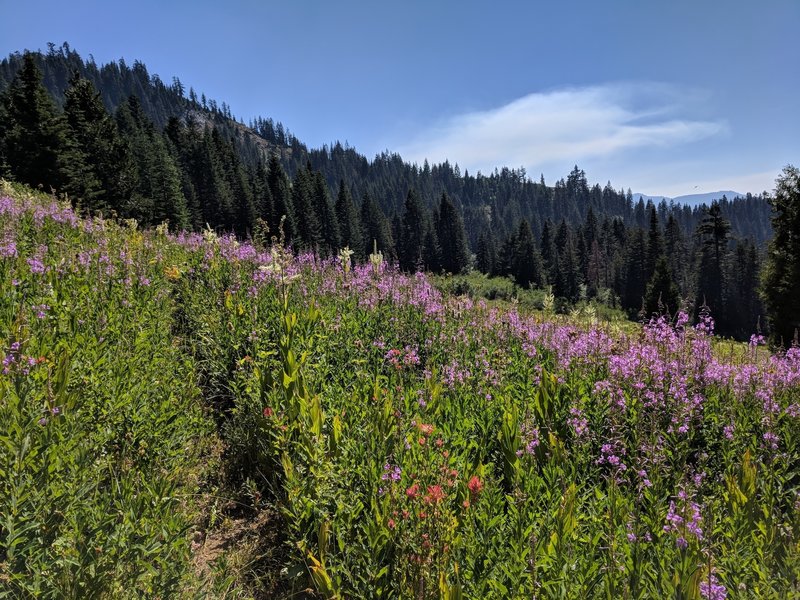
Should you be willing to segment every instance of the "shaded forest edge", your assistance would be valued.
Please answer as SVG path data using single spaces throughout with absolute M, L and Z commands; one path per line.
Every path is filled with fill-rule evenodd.
M 726 199 L 702 207 L 634 202 L 630 192 L 590 183 L 578 166 L 552 186 L 529 178 L 523 169 L 503 169 L 487 175 L 462 173 L 457 164 L 408 164 L 397 154 L 384 153 L 371 160 L 340 144 L 309 150 L 280 123 L 258 117 L 246 125 L 236 120 L 229 107 L 186 88 L 177 77 L 168 85 L 137 60 L 129 67 L 124 60 L 99 66 L 65 45 L 40 53 L 13 54 L 0 63 L 0 176 L 64 194 L 85 213 L 104 212 L 151 226 L 167 221 L 171 229 L 232 231 L 241 238 L 281 238 L 296 251 L 312 250 L 324 258 L 347 246 L 362 262 L 374 248 L 405 270 L 459 273 L 474 268 L 492 276 L 510 276 L 520 287 L 550 287 L 561 307 L 593 297 L 636 318 L 688 308 L 696 317 L 705 306 L 715 315 L 718 333 L 744 339 L 767 325 L 758 286 L 768 240 L 772 234 L 770 204 L 764 196 Z

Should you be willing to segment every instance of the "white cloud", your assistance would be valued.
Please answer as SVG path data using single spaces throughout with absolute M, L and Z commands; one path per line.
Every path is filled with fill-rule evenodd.
M 547 167 L 563 169 L 590 159 L 606 159 L 620 156 L 627 151 L 645 147 L 669 148 L 718 135 L 728 129 L 723 121 L 692 120 L 684 114 L 693 95 L 663 84 L 621 84 L 565 89 L 528 95 L 497 108 L 456 115 L 421 133 L 409 142 L 399 144 L 397 150 L 406 160 L 421 163 L 426 159 L 434 163 L 448 160 L 472 171 L 490 172 L 497 166 L 524 166 L 535 171 Z

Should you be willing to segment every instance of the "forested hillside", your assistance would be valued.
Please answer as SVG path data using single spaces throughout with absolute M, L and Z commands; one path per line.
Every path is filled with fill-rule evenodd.
M 769 204 L 760 196 L 730 199 L 699 208 L 635 202 L 630 192 L 588 182 L 586 174 L 577 167 L 551 186 L 519 169 L 501 169 L 489 174 L 461 172 L 457 164 L 408 164 L 399 155 L 384 153 L 371 160 L 339 142 L 320 149 L 309 149 L 281 124 L 259 116 L 246 126 L 232 115 L 230 107 L 185 87 L 177 76 L 168 84 L 136 60 L 131 67 L 124 60 L 99 66 L 65 45 L 40 53 L 13 54 L 0 63 L 0 176 L 63 193 L 86 212 L 112 212 L 146 225 L 169 221 L 170 228 L 199 230 L 208 226 L 244 237 L 281 236 L 297 250 L 314 250 L 325 257 L 348 245 L 361 260 L 375 247 L 406 270 L 424 269 L 457 273 L 473 267 L 491 275 L 509 275 L 521 286 L 551 286 L 555 295 L 569 303 L 596 296 L 635 315 L 689 307 L 697 314 L 704 304 L 712 309 L 720 333 L 746 337 L 757 328 L 761 308 L 756 289 L 764 243 L 770 237 Z

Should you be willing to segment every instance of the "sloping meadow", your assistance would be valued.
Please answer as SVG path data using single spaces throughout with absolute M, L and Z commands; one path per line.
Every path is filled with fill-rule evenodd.
M 311 588 L 324 597 L 357 598 L 797 598 L 800 567 L 800 350 L 771 355 L 755 336 L 747 349 L 725 358 L 713 348 L 713 320 L 657 320 L 631 334 L 603 323 L 581 322 L 443 295 L 423 275 L 400 275 L 375 254 L 366 265 L 353 266 L 347 253 L 327 259 L 238 243 L 227 237 L 147 231 L 99 220 L 82 220 L 56 202 L 18 197 L 0 199 L 0 318 L 3 370 L 0 382 L 0 580 L 33 596 L 114 597 L 123 586 L 161 597 L 180 588 L 189 558 L 187 513 L 179 498 L 190 493 L 199 447 L 214 425 L 225 439 L 228 480 L 248 490 L 255 512 L 268 505 L 279 508 L 287 559 L 281 576 L 289 594 Z
M 202 413 L 194 361 L 175 325 L 176 302 L 165 266 L 173 263 L 181 248 L 155 233 L 145 235 L 103 220 L 79 220 L 71 209 L 54 201 L 17 190 L 12 200 L 7 185 L 0 200 L 0 441 L 0 598 L 92 598 L 169 597 L 182 587 L 187 573 L 189 550 L 186 484 L 198 475 L 199 443 L 214 427 Z

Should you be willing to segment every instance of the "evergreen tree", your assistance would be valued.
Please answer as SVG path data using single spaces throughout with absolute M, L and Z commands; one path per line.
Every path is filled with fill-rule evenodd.
M 670 269 L 678 286 L 682 296 L 688 296 L 690 286 L 688 272 L 688 256 L 685 239 L 679 222 L 671 212 L 668 217 L 665 229 L 665 252 Z
M 515 235 L 511 258 L 511 273 L 517 284 L 524 288 L 533 287 L 542 287 L 544 282 L 542 262 L 530 226 L 523 218 Z
M 318 250 L 322 241 L 322 235 L 320 221 L 314 206 L 313 195 L 313 174 L 310 163 L 306 167 L 298 170 L 292 182 L 292 203 L 295 213 L 297 239 L 292 241 L 299 249 L 308 250 Z
M 390 223 L 376 202 L 369 194 L 365 193 L 362 202 L 360 215 L 362 224 L 363 246 L 371 253 L 375 245 L 377 245 L 377 249 L 382 252 L 385 259 L 391 260 L 395 260 L 395 248 Z
M 476 265 L 479 271 L 491 276 L 495 275 L 497 270 L 498 256 L 498 252 L 496 239 L 491 229 L 481 231 L 477 244 Z
M 224 138 L 220 130 L 216 128 L 212 131 L 212 140 L 221 164 L 223 176 L 232 194 L 232 201 L 230 220 L 224 224 L 226 229 L 234 232 L 240 237 L 245 237 L 250 231 L 255 222 L 258 215 L 248 176 L 240 160 L 233 142 Z
M 456 274 L 460 273 L 468 267 L 470 262 L 470 255 L 467 243 L 463 220 L 461 216 L 447 194 L 443 192 L 437 213 L 437 218 L 435 224 L 438 238 L 441 249 L 441 257 L 443 271 Z
M 196 186 L 194 167 L 197 149 L 201 141 L 196 122 L 190 116 L 185 126 L 177 116 L 169 119 L 164 131 L 170 147 L 170 152 L 174 157 L 180 172 L 182 192 L 185 199 L 189 215 L 189 227 L 196 231 L 202 229 L 205 224 L 201 202 Z M 133 162 L 128 151 L 129 162 L 132 166 Z M 125 177 L 124 181 L 131 181 L 133 177 Z M 128 150 L 127 144 L 123 144 L 124 150 Z M 117 202 L 117 204 L 124 204 L 124 202 Z
M 587 215 L 584 224 L 582 234 L 584 238 L 586 247 L 590 249 L 592 244 L 599 236 L 599 226 L 597 217 L 591 205 L 587 211 Z
M 554 238 L 553 224 L 548 218 L 544 223 L 542 231 L 542 235 L 540 243 L 540 251 L 547 280 L 551 282 L 555 281 L 558 264 L 557 253 Z
M 201 138 L 196 145 L 193 153 L 191 178 L 198 197 L 201 202 L 201 214 L 200 219 L 203 226 L 222 227 L 229 229 L 233 221 L 234 205 L 233 193 L 225 177 L 224 168 L 221 157 L 219 155 L 210 130 L 206 129 Z
M 645 269 L 645 279 L 649 281 L 653 276 L 658 261 L 664 254 L 664 245 L 659 226 L 658 217 L 656 209 L 652 202 L 648 202 L 649 222 L 649 227 L 647 243 L 647 249 Z
M 397 240 L 398 261 L 401 269 L 407 272 L 413 272 L 423 266 L 423 255 L 427 216 L 421 200 L 414 189 L 410 189 L 407 195 L 405 203 Z
M 557 265 L 553 285 L 553 292 L 555 296 L 564 298 L 574 303 L 578 298 L 582 281 L 580 265 L 571 230 L 563 219 L 555 236 L 555 244 L 557 255 Z
M 424 267 L 426 271 L 435 272 L 440 272 L 442 268 L 441 255 L 441 250 L 435 229 L 430 223 L 426 228 L 423 243 L 423 252 L 422 254 Z
M 267 219 L 270 230 L 277 237 L 281 228 L 286 242 L 290 242 L 296 235 L 297 230 L 291 192 L 291 187 L 289 179 L 276 152 L 272 152 L 269 158 L 268 165 L 268 185 L 273 204 Z
M 587 268 L 586 282 L 589 288 L 590 294 L 595 296 L 601 287 L 608 287 L 608 282 L 605 277 L 607 264 L 606 258 L 600 246 L 599 240 L 595 239 L 592 243 L 589 254 Z
M 756 249 L 754 244 L 748 240 L 738 241 L 732 257 L 732 272 L 729 278 L 730 284 L 729 296 L 730 306 L 728 313 L 731 325 L 731 333 L 739 339 L 746 339 L 757 330 L 763 310 L 758 294 L 760 263 Z
M 666 257 L 663 253 L 657 259 L 653 273 L 646 287 L 644 299 L 644 305 L 646 316 L 657 314 L 675 314 L 680 307 L 680 294 L 677 286 L 673 280 Z
M 42 186 L 46 189 L 53 188 L 60 190 L 69 182 L 63 159 L 67 146 L 67 138 L 65 124 L 54 103 L 42 84 L 42 74 L 36 64 L 33 53 L 25 53 L 23 65 L 2 97 L 2 118 L 0 122 L 0 167 L 4 172 L 0 174 L 35 187 Z
M 254 172 L 252 173 L 251 184 L 254 201 L 258 216 L 268 227 L 270 236 L 277 236 L 277 230 L 273 230 L 269 225 L 270 219 L 274 209 L 274 204 L 269 184 L 269 177 L 267 167 L 263 161 L 259 161 Z
M 708 306 L 715 320 L 717 332 L 729 333 L 726 311 L 726 282 L 725 277 L 728 239 L 730 228 L 729 222 L 723 218 L 720 205 L 717 201 L 713 201 L 710 207 L 705 210 L 705 215 L 696 231 L 696 235 L 700 244 L 700 253 L 697 274 L 697 291 L 695 309 L 698 314 L 703 306 Z
M 638 311 L 642 308 L 647 282 L 645 278 L 646 268 L 646 244 L 644 230 L 637 226 L 630 232 L 627 246 L 625 252 L 625 272 L 621 295 L 624 308 L 630 311 Z
M 136 218 L 140 222 L 146 225 L 157 224 L 163 221 L 168 221 L 173 229 L 182 229 L 188 226 L 189 216 L 185 198 L 182 193 L 180 176 L 175 162 L 168 150 L 167 142 L 161 134 L 155 131 L 153 124 L 144 113 L 138 100 L 134 95 L 118 111 L 117 120 L 121 131 L 129 141 L 135 169 L 135 182 L 132 195 L 127 205 L 121 207 L 123 216 Z
M 318 216 L 320 227 L 321 242 L 322 246 L 321 251 L 322 254 L 334 253 L 338 251 L 340 247 L 340 235 L 339 226 L 334 208 L 331 202 L 330 196 L 327 184 L 324 177 L 320 171 L 316 171 L 313 176 L 312 198 L 315 212 Z
M 762 284 L 762 292 L 770 330 L 770 337 L 773 344 L 788 346 L 795 340 L 796 333 L 800 327 L 800 250 L 800 169 L 790 165 L 785 167 L 777 180 L 774 194 L 768 199 L 773 212 L 772 221 L 774 236 L 770 242 Z
M 363 239 L 358 214 L 350 192 L 343 179 L 340 182 L 335 208 L 341 239 L 341 246 L 348 247 L 352 250 L 357 260 L 363 260 L 366 258 L 363 246 Z

